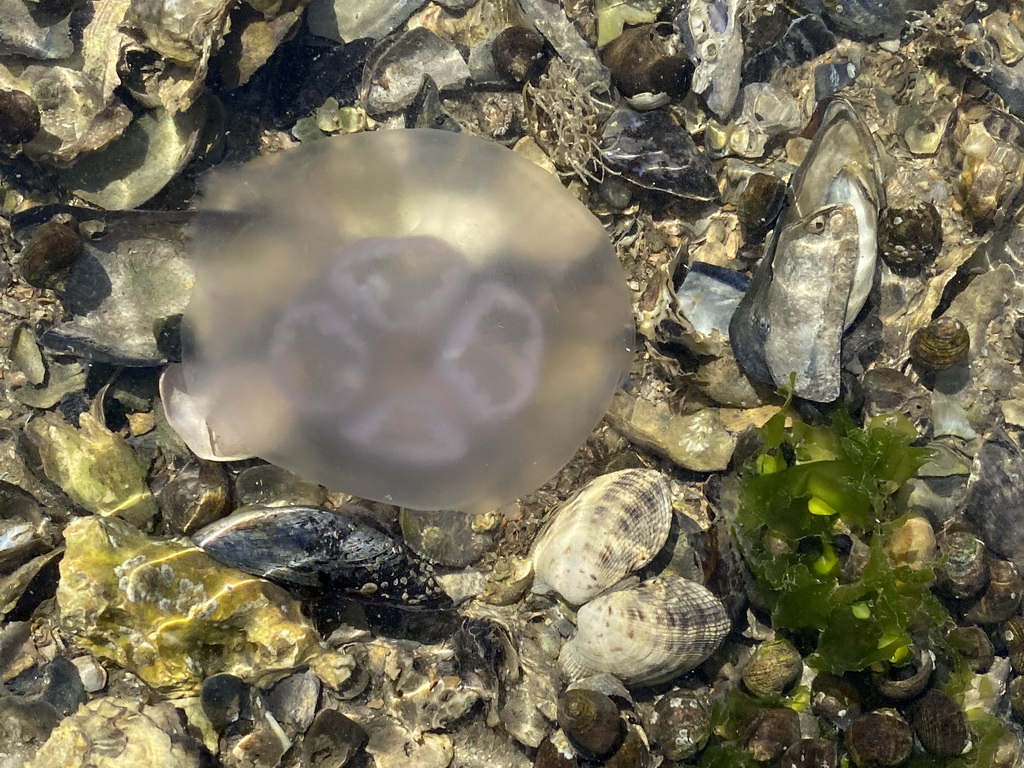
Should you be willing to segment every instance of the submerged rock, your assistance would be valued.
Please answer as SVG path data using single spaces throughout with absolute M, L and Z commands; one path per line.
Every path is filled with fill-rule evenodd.
M 186 540 L 154 541 L 122 520 L 90 517 L 74 520 L 64 532 L 67 544 L 57 596 L 62 625 L 87 650 L 127 668 L 159 691 L 174 694 L 195 694 L 206 677 L 225 671 L 251 682 L 269 682 L 307 664 L 332 686 L 346 680 L 353 662 L 346 655 L 322 650 L 313 626 L 301 615 L 298 603 L 277 586 L 218 564 Z
M 28 764 L 27 768 L 137 768 L 198 768 L 200 764 L 198 747 L 183 730 L 176 709 L 166 701 L 152 706 L 136 699 L 102 698 L 84 705 L 73 715 L 65 719 L 54 731 L 35 757 Z

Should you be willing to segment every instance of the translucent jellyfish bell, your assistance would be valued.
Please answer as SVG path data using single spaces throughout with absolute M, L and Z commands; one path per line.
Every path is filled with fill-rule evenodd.
M 393 130 L 334 138 L 211 175 L 195 240 L 196 285 L 185 323 L 184 387 L 214 435 L 228 435 L 258 456 L 335 489 L 416 509 L 486 510 L 538 488 L 562 467 L 599 421 L 628 362 L 628 346 L 633 334 L 629 291 L 606 234 L 598 221 L 549 174 L 500 145 L 465 135 L 432 130 Z

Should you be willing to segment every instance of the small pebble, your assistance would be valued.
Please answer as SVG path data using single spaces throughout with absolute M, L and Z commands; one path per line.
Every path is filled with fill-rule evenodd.
M 88 697 L 77 668 L 73 661 L 64 656 L 58 656 L 46 665 L 43 675 L 44 679 L 43 688 L 40 698 L 54 707 L 61 715 L 65 717 L 75 712 L 80 706 L 88 701 Z
M 291 724 L 300 732 L 305 732 L 310 726 L 314 718 L 321 688 L 320 680 L 312 673 L 308 671 L 291 675 L 275 684 L 264 697 L 267 708 L 278 722 Z
M 248 716 L 250 708 L 250 686 L 235 675 L 220 673 L 207 678 L 202 685 L 200 696 L 201 707 L 214 728 L 222 729 L 228 725 Z
M 311 482 L 304 480 L 294 473 L 273 465 L 259 465 L 242 471 L 235 480 L 234 493 L 238 506 L 256 505 L 275 506 L 290 505 L 319 506 L 323 504 L 326 498 L 326 492 L 323 487 Z
M 104 667 L 92 656 L 81 656 L 72 660 L 78 670 L 79 676 L 86 692 L 93 693 L 100 691 L 107 685 L 107 673 Z
M 319 712 L 302 742 L 302 765 L 315 766 L 319 768 L 344 768 L 354 756 L 362 750 L 368 739 L 367 733 L 360 725 L 336 710 L 326 709 Z
M 39 109 L 32 97 L 22 91 L 14 90 L 0 89 L 0 144 L 17 144 L 29 141 L 39 132 L 41 125 L 41 117 Z

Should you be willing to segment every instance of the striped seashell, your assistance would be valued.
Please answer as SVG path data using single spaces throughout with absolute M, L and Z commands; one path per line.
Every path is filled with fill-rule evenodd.
M 556 592 L 572 605 L 582 604 L 618 583 L 627 575 L 650 562 L 666 542 L 672 520 L 671 490 L 667 479 L 656 470 L 628 469 L 599 477 L 584 487 L 579 494 L 556 511 L 550 523 L 535 542 L 532 553 L 535 576 L 533 592 L 543 594 Z
M 577 614 L 577 633 L 563 646 L 559 659 L 567 675 L 574 679 L 602 672 L 613 674 L 628 685 L 651 684 L 664 682 L 699 665 L 717 649 L 730 630 L 730 623 L 722 603 L 703 585 L 675 576 L 666 576 L 649 580 L 636 587 L 610 593 L 585 604 Z

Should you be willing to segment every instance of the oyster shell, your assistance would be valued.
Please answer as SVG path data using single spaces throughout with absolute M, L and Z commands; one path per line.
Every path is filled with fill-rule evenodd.
M 652 579 L 632 589 L 617 591 L 593 600 L 579 610 L 577 633 L 563 646 L 559 660 L 567 674 L 574 678 L 601 672 L 613 674 L 628 685 L 653 684 L 666 681 L 699 665 L 715 651 L 729 632 L 730 624 L 722 603 L 704 586 L 682 578 L 669 576 Z
M 586 602 L 613 586 L 630 573 L 650 562 L 666 543 L 672 519 L 671 491 L 667 479 L 655 470 L 627 469 L 600 477 L 585 486 L 577 496 L 561 507 L 534 544 L 532 555 L 535 571 L 534 592 L 542 594 L 556 592 L 572 604 L 578 605 Z

